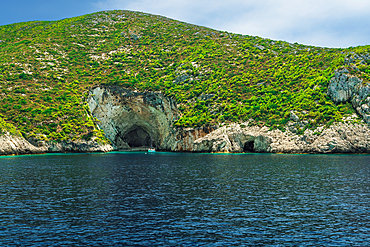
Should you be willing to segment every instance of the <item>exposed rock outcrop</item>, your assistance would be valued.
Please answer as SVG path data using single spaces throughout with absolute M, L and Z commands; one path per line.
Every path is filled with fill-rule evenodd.
M 348 70 L 344 68 L 335 72 L 335 76 L 331 80 L 328 87 L 328 94 L 335 103 L 347 102 L 347 101 L 351 102 L 353 107 L 362 117 L 366 123 L 370 124 L 370 86 L 368 83 L 364 84 L 362 80 L 356 77 L 357 76 L 350 75 Z
M 31 143 L 24 138 L 16 135 L 11 135 L 7 133 L 0 136 L 0 155 L 21 154 L 33 154 L 42 153 L 65 152 L 105 152 L 112 151 L 113 147 L 107 143 L 102 145 L 94 141 L 90 141 L 80 140 L 64 142 L 57 143 L 53 142 Z
M 159 150 L 173 150 L 176 144 L 176 132 L 172 125 L 179 115 L 177 107 L 173 100 L 165 97 L 161 93 L 149 92 L 136 92 L 118 87 L 104 86 L 91 88 L 88 102 L 92 115 L 99 120 L 98 126 L 104 130 L 107 137 L 117 150 L 124 150 L 136 148 L 146 148 L 152 146 Z
M 246 132 L 241 128 L 239 124 L 233 124 L 228 127 L 222 127 L 212 132 L 204 137 L 198 139 L 194 141 L 193 147 L 193 151 L 200 152 L 234 152 L 255 151 L 254 142 L 259 133 L 256 132 L 252 134 Z M 257 149 L 262 152 L 266 152 L 268 150 L 262 150 L 264 145 L 259 145 Z
M 37 147 L 33 145 L 23 138 L 23 137 L 15 135 L 11 135 L 7 133 L 6 133 L 0 136 L 0 154 L 2 155 L 17 154 L 24 154 L 41 153 L 45 152 L 45 149 Z
M 100 144 L 95 141 L 75 140 L 77 141 L 71 141 L 55 143 L 47 143 L 46 145 L 47 151 L 45 152 L 107 152 L 112 151 L 115 149 L 109 144 Z
M 347 123 L 336 123 L 328 128 L 320 127 L 313 131 L 307 129 L 303 135 L 298 135 L 288 130 L 284 132 L 280 130 L 270 130 L 266 127 L 251 126 L 242 128 L 239 124 L 232 124 L 218 129 L 205 136 L 194 141 L 193 151 L 198 152 L 259 152 L 282 153 L 370 153 L 370 129 L 364 122 L 360 123 L 349 123 L 350 117 Z M 249 124 L 244 122 L 243 126 Z
M 201 138 L 207 135 L 213 131 L 214 131 L 216 127 L 202 127 L 198 128 L 187 128 L 181 129 L 183 128 L 176 129 L 176 142 L 174 146 L 172 147 L 171 151 L 181 151 L 179 152 L 186 151 L 190 151 L 190 152 L 194 151 L 194 143 L 196 140 Z M 206 152 L 210 152 L 208 151 L 203 151 Z M 198 150 L 198 152 L 202 152 L 200 151 Z

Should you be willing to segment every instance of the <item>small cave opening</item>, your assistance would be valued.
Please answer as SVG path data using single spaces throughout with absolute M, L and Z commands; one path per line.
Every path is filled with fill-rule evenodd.
M 254 152 L 254 141 L 247 141 L 244 145 L 244 152 Z
M 131 149 L 134 148 L 147 148 L 152 146 L 155 147 L 154 142 L 152 142 L 151 137 L 149 133 L 143 129 L 139 127 L 136 128 L 126 133 L 123 139 L 129 146 Z

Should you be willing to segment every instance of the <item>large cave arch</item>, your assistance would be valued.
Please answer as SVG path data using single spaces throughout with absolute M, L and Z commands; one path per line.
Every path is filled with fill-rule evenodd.
M 91 89 L 88 101 L 92 115 L 99 120 L 98 124 L 101 129 L 103 129 L 106 136 L 112 143 L 117 150 L 143 150 L 149 147 L 154 147 L 158 150 L 172 150 L 176 142 L 176 138 L 175 133 L 172 127 L 174 122 L 179 116 L 177 106 L 173 100 L 165 97 L 161 93 L 147 92 L 141 93 L 117 87 L 108 87 L 102 86 Z

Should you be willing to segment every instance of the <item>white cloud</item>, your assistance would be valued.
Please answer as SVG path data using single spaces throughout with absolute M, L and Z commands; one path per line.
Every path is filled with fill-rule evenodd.
M 159 0 L 155 1 L 145 0 L 102 0 L 94 4 L 100 9 L 128 9 L 162 15 L 179 20 L 210 27 L 215 29 L 270 38 L 320 46 L 339 47 L 354 46 L 362 44 L 370 44 L 370 28 L 367 24 L 370 20 L 370 1 L 366 0 L 272 0 L 212 0 L 199 1 L 195 0 Z

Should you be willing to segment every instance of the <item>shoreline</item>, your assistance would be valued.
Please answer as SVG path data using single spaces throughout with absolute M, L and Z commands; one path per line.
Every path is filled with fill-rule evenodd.
M 155 142 L 156 152 L 190 153 L 233 154 L 256 154 L 260 153 L 281 154 L 370 154 L 370 129 L 368 125 L 364 123 L 357 124 L 345 123 L 336 123 L 325 129 L 321 128 L 321 135 L 316 135 L 314 131 L 307 129 L 301 136 L 288 130 L 284 132 L 277 130 L 270 130 L 266 127 L 248 126 L 241 124 L 232 124 L 217 128 L 211 131 L 204 131 L 204 129 L 191 129 L 180 132 L 175 132 L 168 136 L 172 138 L 164 147 L 160 141 Z M 147 152 L 149 146 L 134 146 L 131 148 L 127 145 L 123 148 L 115 143 L 111 139 L 111 144 L 100 144 L 95 141 L 88 141 L 80 140 L 65 142 L 46 143 L 42 146 L 38 145 L 34 145 L 24 138 L 19 136 L 4 135 L 0 137 L 0 156 L 6 156 L 56 153 L 108 153 L 113 151 L 118 152 Z
M 160 154 L 182 154 L 215 155 L 305 155 L 309 156 L 322 155 L 331 155 L 333 156 L 338 155 L 342 156 L 343 155 L 366 155 L 370 156 L 370 153 L 331 153 L 286 153 L 252 152 L 198 152 L 176 151 L 157 151 L 154 153 L 150 153 L 151 155 Z M 13 157 L 17 157 L 45 155 L 72 155 L 93 154 L 112 154 L 116 153 L 129 154 L 139 153 L 144 154 L 149 154 L 145 151 L 140 151 L 132 150 L 134 151 L 123 150 L 119 151 L 118 149 L 113 151 L 105 152 L 98 152 L 100 151 L 94 152 L 51 152 L 35 153 L 13 154 L 0 154 L 0 158 Z

